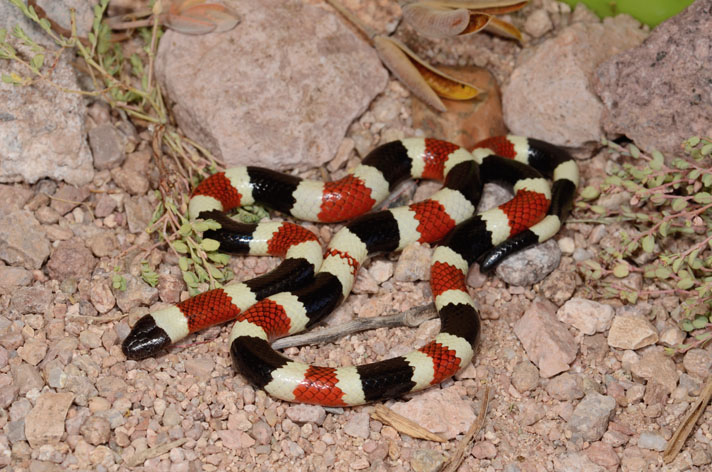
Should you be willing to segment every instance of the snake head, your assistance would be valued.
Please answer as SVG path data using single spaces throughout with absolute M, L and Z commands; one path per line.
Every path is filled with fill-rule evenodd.
M 165 330 L 156 325 L 154 318 L 150 315 L 146 315 L 138 321 L 122 344 L 122 351 L 127 358 L 133 360 L 140 360 L 145 358 L 154 356 L 163 349 L 172 343 L 168 334 Z

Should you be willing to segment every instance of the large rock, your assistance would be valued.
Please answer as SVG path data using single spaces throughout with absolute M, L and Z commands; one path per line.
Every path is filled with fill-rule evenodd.
M 627 15 L 620 15 L 614 18 L 607 18 L 601 23 L 576 23 L 566 28 L 557 36 L 538 45 L 528 55 L 523 55 L 503 90 L 503 109 L 505 123 L 513 133 L 535 137 L 562 146 L 574 148 L 594 147 L 603 137 L 600 121 L 604 107 L 589 85 L 597 65 L 616 54 L 641 43 L 646 36 L 637 22 Z
M 36 81 L 30 86 L 19 86 L 0 82 L 0 182 L 17 182 L 24 181 L 33 183 L 42 178 L 47 177 L 75 184 L 86 184 L 93 178 L 92 157 L 86 142 L 85 121 L 85 105 L 82 95 L 62 91 L 41 81 Z M 47 39 L 8 2 L 0 2 L 0 27 L 10 30 L 18 23 L 33 37 L 48 45 Z M 57 86 L 69 89 L 80 89 L 73 70 L 68 63 L 69 54 L 65 54 L 58 61 L 51 74 L 52 80 Z M 1 60 L 0 65 L 0 74 L 16 73 L 24 77 L 29 73 L 25 67 L 9 60 Z M 25 60 L 27 51 L 18 47 Z
M 333 157 L 350 123 L 366 109 L 372 99 L 384 89 L 388 76 L 373 50 L 346 27 L 339 17 L 325 10 L 297 1 L 263 0 L 247 0 L 230 4 L 242 18 L 242 23 L 228 33 L 188 36 L 169 31 L 162 38 L 156 62 L 157 74 L 169 99 L 174 102 L 174 112 L 180 126 L 190 137 L 205 145 L 229 165 L 254 164 L 277 168 L 309 167 L 322 164 Z
M 642 44 L 601 64 L 596 71 L 595 89 L 607 107 L 603 116 L 603 125 L 606 132 L 613 135 L 625 135 L 634 141 L 638 147 L 648 150 L 656 149 L 671 156 L 679 152 L 681 142 L 692 135 L 712 135 L 712 56 L 712 0 L 698 0 L 680 14 L 658 26 Z

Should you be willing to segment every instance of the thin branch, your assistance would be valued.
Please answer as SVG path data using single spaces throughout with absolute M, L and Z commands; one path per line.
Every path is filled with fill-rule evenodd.
M 484 398 L 482 399 L 478 416 L 458 445 L 456 449 L 442 470 L 442 472 L 455 472 L 461 464 L 464 458 L 466 450 L 484 424 L 488 407 L 490 392 L 489 386 L 485 386 Z
M 275 349 L 284 349 L 290 347 L 331 342 L 353 333 L 385 327 L 396 327 L 401 326 L 414 327 L 418 326 L 424 322 L 437 316 L 433 303 L 412 308 L 404 312 L 381 317 L 357 319 L 340 325 L 326 328 L 322 330 L 288 337 L 277 340 L 271 345 Z

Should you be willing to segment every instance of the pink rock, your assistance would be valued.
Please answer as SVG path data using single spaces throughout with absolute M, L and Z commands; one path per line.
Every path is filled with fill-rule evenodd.
M 433 388 L 416 395 L 411 400 L 394 404 L 391 408 L 396 412 L 402 415 L 434 433 L 439 434 L 448 440 L 453 438 L 457 435 L 466 432 L 475 419 L 475 414 L 472 407 L 472 402 L 465 400 L 453 389 L 441 389 Z
M 549 301 L 536 300 L 515 325 L 514 332 L 521 342 L 530 360 L 539 367 L 541 376 L 545 378 L 551 377 L 568 369 L 570 364 L 575 358 L 578 351 L 578 345 L 563 323 L 559 322 L 555 317 L 556 307 Z
M 712 28 L 711 4 L 709 0 L 698 0 L 678 15 L 659 25 L 641 45 L 614 57 L 599 66 L 596 72 L 594 87 L 604 103 L 603 127 L 608 134 L 617 135 L 624 134 L 633 140 L 638 147 L 648 150 L 656 149 L 671 156 L 679 153 L 681 141 L 693 135 L 712 135 L 712 97 L 708 80 L 712 73 L 712 38 L 709 33 Z
M 589 83 L 597 65 L 619 52 L 638 45 L 646 37 L 637 22 L 624 14 L 614 18 L 608 18 L 601 24 L 577 23 L 566 28 L 557 36 L 540 44 L 521 60 L 503 89 L 503 112 L 506 125 L 515 134 L 533 136 L 562 146 L 581 147 L 598 143 L 603 136 L 600 121 L 604 108 L 598 98 L 590 89 Z
M 374 50 L 352 32 L 336 14 L 302 2 L 291 2 L 288 7 L 280 0 L 246 0 L 230 4 L 243 20 L 234 29 L 224 33 L 190 36 L 168 31 L 162 38 L 156 62 L 157 75 L 170 99 L 175 102 L 174 111 L 181 128 L 191 137 L 206 146 L 229 165 L 251 164 L 274 168 L 313 167 L 324 163 L 334 156 L 350 123 L 366 109 L 373 98 L 383 90 L 388 77 Z

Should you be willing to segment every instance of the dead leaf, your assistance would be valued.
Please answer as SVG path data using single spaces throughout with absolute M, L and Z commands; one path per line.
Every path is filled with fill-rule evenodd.
M 421 59 L 411 50 L 397 39 L 384 36 L 377 36 L 373 38 L 374 45 L 382 61 L 400 81 L 418 97 L 426 103 L 439 111 L 447 111 L 439 96 L 456 100 L 468 100 L 477 96 L 481 92 L 478 88 L 471 84 L 455 78 L 433 67 Z
M 466 35 L 478 32 L 483 29 L 505 37 L 521 40 L 521 34 L 518 29 L 509 23 L 494 17 L 494 15 L 509 13 L 523 8 L 529 1 L 503 0 L 437 0 L 408 3 L 402 7 L 404 20 L 408 23 L 420 34 L 430 37 L 440 38 Z
M 206 34 L 212 32 L 222 32 L 227 31 L 235 27 L 239 22 L 239 18 L 237 14 L 224 5 L 212 3 L 205 3 L 205 0 L 173 0 L 162 19 L 162 23 L 174 30 L 184 34 L 197 35 Z

